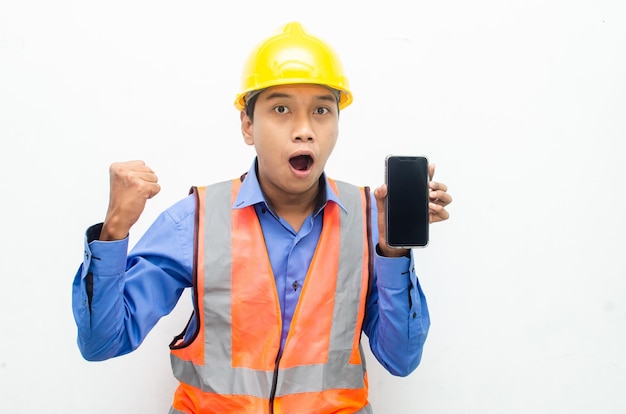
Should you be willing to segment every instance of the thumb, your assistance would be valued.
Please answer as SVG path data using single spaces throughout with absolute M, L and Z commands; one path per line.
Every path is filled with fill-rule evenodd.
M 381 186 L 375 189 L 374 194 L 379 211 L 381 211 L 381 208 L 384 208 L 384 205 L 385 199 L 387 195 L 387 186 L 386 184 L 382 184 Z

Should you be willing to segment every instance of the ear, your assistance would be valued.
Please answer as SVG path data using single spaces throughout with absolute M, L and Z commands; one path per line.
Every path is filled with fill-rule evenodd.
M 252 125 L 253 123 L 249 116 L 246 113 L 244 109 L 240 113 L 241 129 L 245 144 L 252 145 L 254 144 L 252 129 Z

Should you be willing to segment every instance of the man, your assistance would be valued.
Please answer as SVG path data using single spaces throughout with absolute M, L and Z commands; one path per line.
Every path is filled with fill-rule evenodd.
M 373 413 L 368 400 L 367 374 L 360 341 L 361 331 L 368 336 L 372 352 L 390 374 L 406 376 L 418 366 L 430 323 L 426 302 L 415 273 L 411 250 L 390 248 L 385 242 L 384 185 L 373 191 L 328 178 L 323 171 L 338 138 L 339 111 L 351 104 L 352 96 L 339 59 L 326 43 L 306 33 L 298 23 L 290 23 L 278 34 L 265 40 L 252 52 L 243 70 L 242 89 L 235 102 L 245 143 L 254 146 L 257 155 L 247 173 L 231 181 L 193 188 L 190 195 L 162 213 L 127 255 L 128 233 L 143 211 L 146 202 L 161 190 L 155 173 L 141 160 L 111 164 L 110 172 L 110 202 L 104 222 L 87 229 L 85 259 L 73 282 L 73 304 L 80 350 L 87 360 L 102 360 L 135 351 L 158 320 L 174 308 L 184 288 L 193 288 L 194 311 L 184 331 L 170 344 L 173 371 L 179 382 L 170 413 Z M 451 199 L 444 184 L 430 181 L 430 222 L 446 220 Z

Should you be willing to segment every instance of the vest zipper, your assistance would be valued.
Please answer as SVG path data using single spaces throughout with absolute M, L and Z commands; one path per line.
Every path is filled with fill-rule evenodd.
M 275 362 L 274 373 L 272 381 L 272 385 L 269 398 L 269 414 L 274 414 L 274 403 L 277 386 L 279 368 L 279 364 L 282 354 L 282 348 L 278 354 Z

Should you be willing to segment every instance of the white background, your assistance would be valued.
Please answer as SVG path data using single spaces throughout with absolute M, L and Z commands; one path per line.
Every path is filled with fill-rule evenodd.
M 292 19 L 301 21 L 307 30 L 329 41 L 342 57 L 356 99 L 341 115 L 339 144 L 326 169 L 330 176 L 374 187 L 383 182 L 383 160 L 386 153 L 425 154 L 437 165 L 436 179 L 446 183 L 454 198 L 449 221 L 432 226 L 431 246 L 415 252 L 433 323 L 421 366 L 407 378 L 392 377 L 368 354 L 372 403 L 378 413 L 626 413 L 626 305 L 624 142 L 626 138 L 626 7 L 621 0 L 438 1 L 434 2 L 260 1 L 1 1 L 0 6 L 0 253 L 0 413 L 167 413 L 175 384 L 169 368 L 168 342 L 180 331 L 189 314 L 188 296 L 148 337 L 140 349 L 130 355 L 99 363 L 83 361 L 75 343 L 76 330 L 71 311 L 71 282 L 82 257 L 84 229 L 103 219 L 108 200 L 108 165 L 115 160 L 143 159 L 158 173 L 162 188 L 130 235 L 133 244 L 159 212 L 186 195 L 189 187 L 231 178 L 247 170 L 255 153 L 243 143 L 233 102 L 244 57 L 255 44 Z

